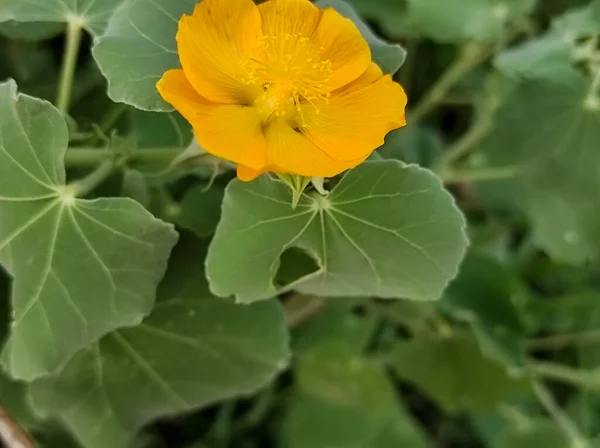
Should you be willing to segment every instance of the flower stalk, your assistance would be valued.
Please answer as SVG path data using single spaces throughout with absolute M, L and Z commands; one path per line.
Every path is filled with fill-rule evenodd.
M 67 113 L 69 108 L 71 97 L 73 83 L 83 32 L 80 22 L 70 21 L 67 23 L 66 40 L 66 45 L 63 57 L 60 78 L 56 103 L 57 108 L 63 113 Z

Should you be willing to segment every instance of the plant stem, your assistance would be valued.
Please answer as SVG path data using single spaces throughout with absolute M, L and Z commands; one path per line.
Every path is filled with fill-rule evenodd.
M 592 71 L 592 76 L 593 76 L 589 91 L 585 103 L 588 108 L 593 111 L 600 111 L 600 63 L 590 63 L 590 67 Z
M 569 334 L 559 334 L 531 340 L 530 344 L 530 348 L 536 350 L 543 350 L 547 349 L 554 350 L 562 348 L 566 346 L 573 345 L 579 346 L 584 345 L 590 345 L 600 343 L 600 330 L 592 331 Z
M 99 164 L 103 161 L 112 157 L 113 153 L 102 148 L 82 148 L 71 148 L 66 152 L 65 159 L 65 164 L 69 166 L 94 166 Z M 171 162 L 184 151 L 184 148 L 156 148 L 152 149 L 140 150 L 131 154 L 127 159 L 129 161 L 159 162 L 167 164 Z
M 219 408 L 213 430 L 215 439 L 215 445 L 220 448 L 226 448 L 230 446 L 231 430 L 231 425 L 236 406 L 236 401 L 232 400 L 226 402 Z
M 451 167 L 453 163 L 461 159 L 474 149 L 477 145 L 490 131 L 493 127 L 493 111 L 488 113 L 484 113 L 466 133 L 460 138 L 442 155 L 437 164 L 438 167 L 436 171 L 442 173 Z
M 522 411 L 517 407 L 506 403 L 502 403 L 498 408 L 498 413 L 515 426 L 520 429 L 526 429 L 532 425 L 532 420 Z
M 537 362 L 529 364 L 530 371 L 536 376 L 564 382 L 568 383 L 577 387 L 600 391 L 600 371 L 576 369 L 563 365 L 546 362 Z
M 487 57 L 489 50 L 488 46 L 479 42 L 469 42 L 462 48 L 459 56 L 445 72 L 437 82 L 411 112 L 409 118 L 415 123 L 421 120 L 433 110 L 439 103 L 443 101 L 449 91 L 464 75 L 470 71 Z
M 286 300 L 285 307 L 287 318 L 288 328 L 295 328 L 299 326 L 303 323 L 309 320 L 321 311 L 325 304 L 325 300 L 320 297 L 308 297 L 299 295 L 295 295 Z
M 451 171 L 441 172 L 439 175 L 445 183 L 479 182 L 501 180 L 509 179 L 515 177 L 518 173 L 517 167 L 509 166 L 504 167 L 492 168 L 485 168 L 461 171 Z
M 86 195 L 92 191 L 103 182 L 114 172 L 115 164 L 113 160 L 105 160 L 91 173 L 87 176 L 74 182 L 67 187 L 75 197 L 81 197 Z
M 57 108 L 64 113 L 68 112 L 71 96 L 73 83 L 83 31 L 80 23 L 73 21 L 67 22 L 66 43 L 66 47 L 63 56 L 60 79 L 56 104 Z
M 571 448 L 590 448 L 588 441 L 575 424 L 559 406 L 550 392 L 544 384 L 537 380 L 532 381 L 533 390 L 540 403 L 546 410 L 550 416 L 556 423 L 569 439 Z
M 1 406 L 0 409 L 0 443 L 7 448 L 35 448 L 36 445 L 30 438 L 10 417 Z

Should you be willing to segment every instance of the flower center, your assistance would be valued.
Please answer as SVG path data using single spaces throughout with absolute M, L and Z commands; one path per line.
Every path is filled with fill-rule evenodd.
M 312 104 L 317 100 L 326 100 L 331 90 L 330 79 L 332 70 L 330 61 L 322 58 L 321 51 L 309 38 L 296 34 L 283 33 L 276 35 L 268 35 L 260 38 L 254 51 L 253 57 L 245 65 L 245 71 L 248 76 L 248 83 L 259 84 L 262 88 L 262 93 L 254 102 L 254 106 L 258 108 L 266 121 L 273 117 L 285 117 L 292 122 L 300 112 L 300 106 L 304 103 Z

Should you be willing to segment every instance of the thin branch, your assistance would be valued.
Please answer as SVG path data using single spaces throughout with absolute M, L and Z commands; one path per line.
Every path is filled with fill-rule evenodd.
M 600 391 L 600 370 L 587 370 L 577 369 L 564 365 L 547 362 L 538 361 L 530 363 L 528 368 L 535 376 L 564 382 L 574 386 L 592 390 Z
M 450 66 L 424 97 L 415 107 L 409 115 L 409 119 L 415 123 L 419 121 L 427 115 L 444 100 L 451 88 L 469 72 L 478 65 L 489 55 L 490 49 L 488 45 L 473 41 L 468 43 L 462 48 L 459 56 Z
M 591 330 L 591 331 L 567 334 L 558 334 L 534 339 L 530 341 L 529 346 L 531 350 L 556 350 L 573 345 L 575 346 L 592 345 L 600 343 L 600 330 Z
M 564 433 L 570 441 L 570 448 L 589 448 L 590 446 L 589 442 L 576 425 L 560 407 L 556 402 L 554 398 L 546 386 L 541 382 L 537 380 L 532 381 L 533 390 L 540 403 L 546 410 L 550 416 Z
M 32 440 L 26 433 L 16 422 L 12 420 L 2 407 L 0 407 L 0 440 L 6 448 L 36 448 L 37 445 Z
M 313 317 L 321 311 L 325 304 L 325 300 L 320 297 L 308 297 L 297 295 L 299 296 L 293 296 L 284 302 L 287 316 L 288 328 L 296 328 Z

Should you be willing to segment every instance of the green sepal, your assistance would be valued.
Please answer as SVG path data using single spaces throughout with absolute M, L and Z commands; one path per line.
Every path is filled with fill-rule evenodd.
M 311 181 L 311 177 L 302 176 L 298 175 L 286 174 L 277 173 L 277 176 L 287 185 L 291 188 L 292 192 L 292 201 L 291 205 L 293 209 L 295 209 L 304 191 L 308 185 Z

